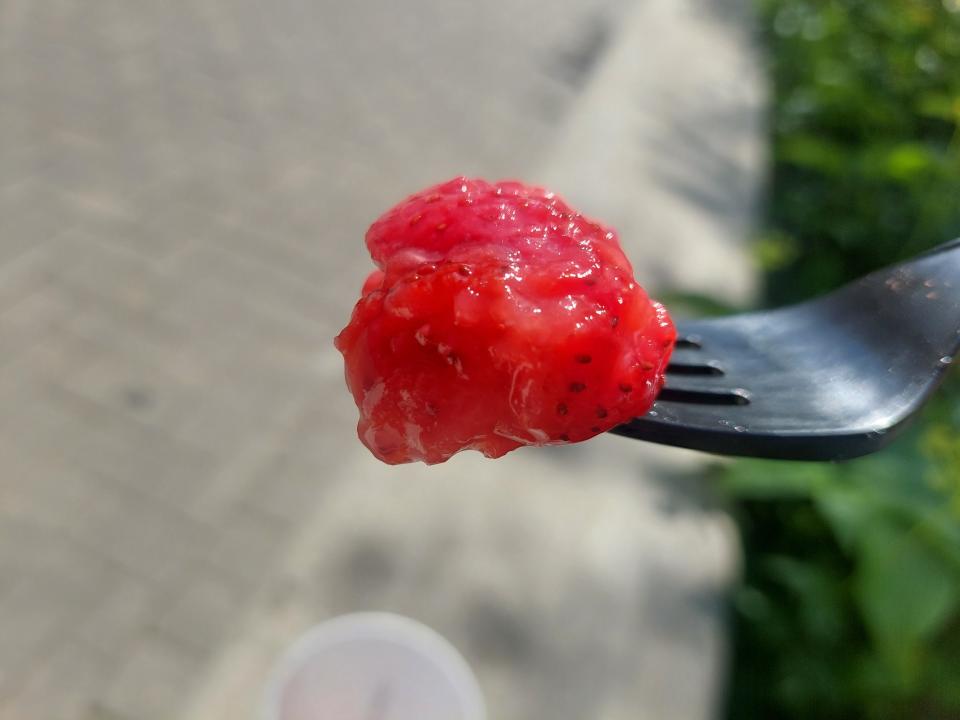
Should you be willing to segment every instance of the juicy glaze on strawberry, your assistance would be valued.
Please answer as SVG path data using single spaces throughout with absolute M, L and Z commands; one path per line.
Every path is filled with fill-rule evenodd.
M 663 306 L 651 301 L 637 281 L 613 231 L 575 212 L 553 193 L 516 182 L 492 183 L 460 177 L 415 194 L 384 214 L 367 231 L 366 242 L 377 269 L 368 277 L 350 321 L 334 342 L 345 358 L 347 384 L 360 410 L 359 437 L 377 458 L 392 464 L 419 461 L 441 463 L 463 449 L 475 449 L 494 459 L 522 445 L 543 445 L 583 441 L 647 411 L 663 383 L 663 372 L 675 341 L 675 330 Z

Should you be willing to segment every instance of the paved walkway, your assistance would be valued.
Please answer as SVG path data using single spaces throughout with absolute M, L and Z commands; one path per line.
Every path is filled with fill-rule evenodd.
M 491 3 L 439 0 L 334 4 L 287 0 L 120 1 L 6 0 L 0 7 L 0 714 L 1 720 L 207 720 L 250 717 L 274 654 L 308 625 L 336 613 L 373 608 L 399 610 L 435 626 L 461 648 L 475 668 L 496 720 L 708 718 L 716 700 L 723 640 L 718 608 L 736 558 L 728 520 L 705 499 L 695 457 L 608 437 L 577 448 L 521 451 L 495 463 L 462 456 L 439 468 L 385 468 L 369 458 L 352 434 L 355 415 L 331 339 L 345 321 L 368 263 L 361 240 L 365 224 L 404 193 L 455 173 L 540 178 L 624 229 L 630 255 L 669 258 L 651 265 L 638 261 L 641 279 L 707 288 L 726 272 L 723 290 L 744 296 L 750 284 L 737 243 L 744 231 L 758 176 L 758 83 L 734 4 L 718 0 Z M 709 252 L 710 268 L 690 259 Z

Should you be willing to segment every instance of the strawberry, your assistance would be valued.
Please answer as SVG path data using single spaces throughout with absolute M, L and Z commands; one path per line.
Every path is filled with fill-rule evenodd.
M 584 441 L 648 410 L 663 383 L 663 372 L 675 341 L 675 330 L 663 306 L 651 301 L 638 283 L 613 231 L 576 213 L 552 192 L 514 182 L 491 183 L 460 177 L 413 195 L 384 214 L 368 230 L 365 242 L 378 269 L 368 277 L 349 324 L 334 341 L 345 358 L 347 384 L 360 410 L 359 437 L 377 458 L 392 464 L 421 460 L 430 464 L 444 461 L 462 449 L 474 449 L 496 458 L 520 446 Z

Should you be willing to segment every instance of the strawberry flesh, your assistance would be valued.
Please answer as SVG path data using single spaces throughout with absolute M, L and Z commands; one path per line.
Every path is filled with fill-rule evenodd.
M 663 306 L 651 301 L 636 280 L 614 232 L 572 210 L 552 192 L 514 182 L 489 183 L 460 177 L 411 196 L 378 219 L 367 232 L 366 244 L 378 268 L 367 278 L 349 324 L 335 340 L 345 359 L 347 384 L 360 410 L 358 433 L 363 443 L 381 460 L 393 464 L 420 460 L 430 464 L 444 461 L 461 450 L 474 449 L 496 458 L 518 447 L 583 441 L 647 411 L 663 383 L 663 372 L 675 341 L 675 330 Z

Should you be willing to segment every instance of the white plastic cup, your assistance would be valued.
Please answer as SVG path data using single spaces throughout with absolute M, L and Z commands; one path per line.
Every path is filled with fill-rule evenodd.
M 263 720 L 486 720 L 485 705 L 476 679 L 466 662 L 453 646 L 435 631 L 411 619 L 388 613 L 358 613 L 338 617 L 316 626 L 294 643 L 282 657 L 267 688 Z

